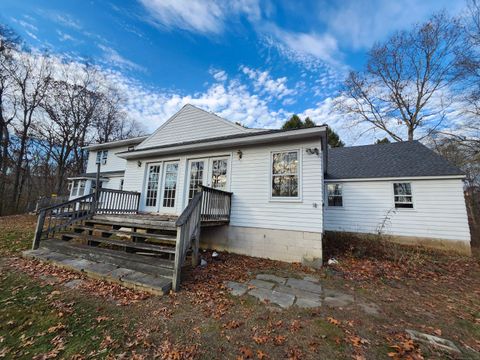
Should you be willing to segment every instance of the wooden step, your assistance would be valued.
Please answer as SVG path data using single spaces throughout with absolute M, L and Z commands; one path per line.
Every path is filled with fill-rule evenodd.
M 40 247 L 64 254 L 81 258 L 93 261 L 112 264 L 120 267 L 132 269 L 148 274 L 170 278 L 173 273 L 174 261 L 135 254 L 122 252 L 114 250 L 96 247 L 80 244 L 73 244 L 55 239 L 41 241 Z
M 159 240 L 163 242 L 176 243 L 176 236 L 174 235 L 163 234 L 147 233 L 133 231 L 112 229 L 105 229 L 96 227 L 79 225 L 75 225 L 71 227 L 73 230 L 92 231 L 115 235 L 122 235 L 145 239 L 152 239 Z
M 136 250 L 156 252 L 157 253 L 175 254 L 175 247 L 169 247 L 144 243 L 138 243 L 129 241 L 115 240 L 107 238 L 98 237 L 92 236 L 87 236 L 86 239 L 89 243 L 99 243 L 108 245 Z
M 114 221 L 95 217 L 93 219 L 85 220 L 85 225 L 90 226 L 97 224 L 112 226 L 116 226 L 120 228 L 132 228 L 148 230 L 165 230 L 176 231 L 176 227 L 174 222 L 168 221 L 160 221 L 152 223 L 148 223 L 134 222 L 130 221 L 130 219 L 126 218 L 123 220 L 118 220 Z

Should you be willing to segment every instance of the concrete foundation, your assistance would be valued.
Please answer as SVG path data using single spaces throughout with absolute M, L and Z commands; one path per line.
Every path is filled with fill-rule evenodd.
M 452 251 L 460 254 L 471 255 L 471 251 L 470 242 L 454 240 L 433 238 L 392 235 L 381 235 L 382 239 L 396 243 L 406 245 L 411 245 L 422 246 L 441 250 Z M 326 236 L 334 241 L 336 235 L 344 238 L 350 236 L 353 238 L 366 237 L 374 237 L 380 235 L 362 233 L 348 232 L 341 232 L 327 231 Z
M 231 226 L 202 228 L 201 233 L 201 247 L 221 251 L 226 251 L 239 254 L 288 262 L 301 262 L 309 266 L 319 267 L 322 263 L 322 233 L 295 231 L 260 228 Z

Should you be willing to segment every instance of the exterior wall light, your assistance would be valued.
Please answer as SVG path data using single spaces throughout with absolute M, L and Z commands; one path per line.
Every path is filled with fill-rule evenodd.
M 242 159 L 243 155 L 243 153 L 240 149 L 239 151 L 238 149 L 237 154 L 239 160 Z
M 306 150 L 307 154 L 311 154 L 310 155 L 314 154 L 318 156 L 319 154 L 319 149 L 317 148 L 307 148 Z
M 141 161 L 137 161 L 137 166 L 140 167 L 142 166 L 142 162 Z

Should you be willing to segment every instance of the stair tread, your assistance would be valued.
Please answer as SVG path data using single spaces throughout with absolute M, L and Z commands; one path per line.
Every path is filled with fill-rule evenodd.
M 56 251 L 61 253 L 74 255 L 78 257 L 100 261 L 116 265 L 120 267 L 131 268 L 136 268 L 135 270 L 141 271 L 159 276 L 169 277 L 173 275 L 174 261 L 146 256 L 130 253 L 126 253 L 116 250 L 94 247 L 82 244 L 74 244 L 56 239 L 49 239 L 41 242 L 41 247 Z
M 122 230 L 108 229 L 94 228 L 96 227 L 78 225 L 74 225 L 73 228 L 84 230 L 103 232 L 103 233 L 118 234 L 133 236 L 145 238 L 152 238 L 160 240 L 170 241 L 175 242 L 176 240 L 176 235 L 160 234 L 154 234 L 144 233 L 132 231 Z
M 144 243 L 138 243 L 129 241 L 117 240 L 93 236 L 87 236 L 86 239 L 90 241 L 102 243 L 111 245 L 120 246 L 141 250 L 145 250 L 156 251 L 156 252 L 173 254 L 175 253 L 175 248 L 157 245 Z
M 154 224 L 146 223 L 141 223 L 131 222 L 120 220 L 116 221 L 108 220 L 93 218 L 84 222 L 86 223 L 99 224 L 115 226 L 119 226 L 129 228 L 151 229 L 158 230 L 176 230 L 175 222 L 171 221 L 159 221 Z

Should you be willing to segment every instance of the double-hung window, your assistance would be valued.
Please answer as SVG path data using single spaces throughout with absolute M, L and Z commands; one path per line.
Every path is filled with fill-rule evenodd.
M 342 207 L 343 205 L 343 201 L 342 184 L 334 183 L 336 184 L 327 184 L 327 188 L 328 206 L 331 207 Z
M 413 198 L 412 194 L 411 185 L 410 183 L 395 183 L 393 184 L 394 190 L 394 200 L 395 208 L 413 208 Z
M 105 165 L 107 161 L 108 155 L 108 150 L 99 150 L 96 155 L 96 164 L 102 163 L 100 164 Z
M 284 198 L 295 199 L 300 197 L 299 188 L 299 181 L 300 165 L 299 161 L 300 155 L 298 150 L 291 150 L 293 151 L 272 152 L 272 162 L 271 197 L 274 199 Z

